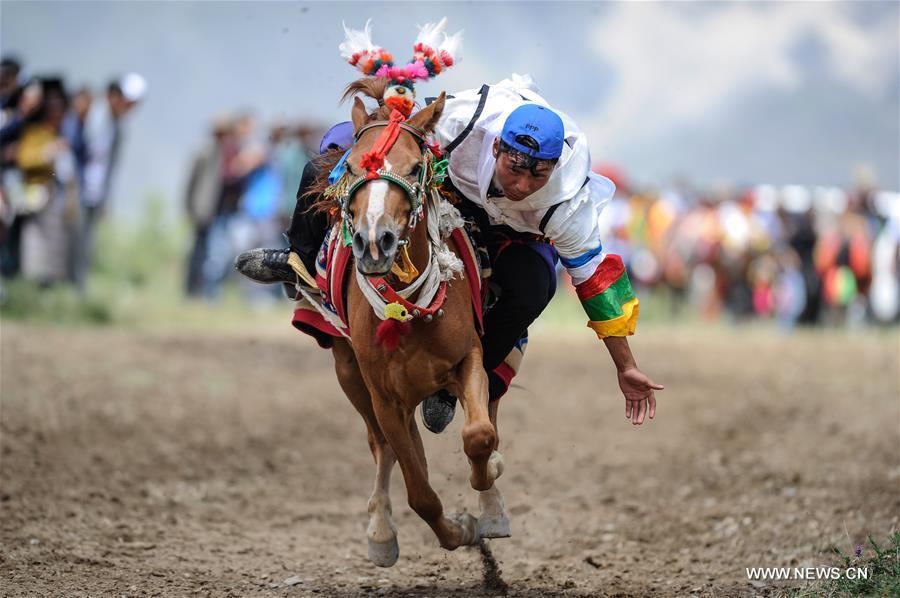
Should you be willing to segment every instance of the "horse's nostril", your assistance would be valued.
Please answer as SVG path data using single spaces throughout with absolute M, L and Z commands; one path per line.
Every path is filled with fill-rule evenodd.
M 382 235 L 379 244 L 381 248 L 385 253 L 389 253 L 394 250 L 397 244 L 397 237 L 394 233 L 389 231 L 385 231 Z
M 353 236 L 352 242 L 354 254 L 358 257 L 362 255 L 365 251 L 366 244 L 366 240 L 360 231 L 357 231 Z

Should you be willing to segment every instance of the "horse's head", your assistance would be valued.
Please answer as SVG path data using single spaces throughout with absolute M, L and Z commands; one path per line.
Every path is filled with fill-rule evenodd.
M 345 210 L 351 224 L 353 253 L 360 273 L 369 276 L 383 276 L 389 272 L 401 244 L 406 243 L 415 223 L 415 215 L 424 196 L 421 188 L 426 156 L 425 138 L 433 129 L 443 110 L 444 98 L 443 92 L 437 100 L 399 125 L 399 133 L 395 141 L 384 154 L 383 162 L 377 172 L 377 179 L 370 175 L 371 165 L 366 163 L 366 156 L 383 145 L 390 109 L 383 107 L 370 116 L 359 97 L 354 98 L 352 117 L 357 139 L 347 159 L 347 166 L 353 181 Z

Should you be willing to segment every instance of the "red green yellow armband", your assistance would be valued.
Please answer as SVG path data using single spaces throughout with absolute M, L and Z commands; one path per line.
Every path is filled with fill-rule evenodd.
M 639 302 L 633 291 L 622 261 L 618 255 L 608 254 L 590 278 L 576 286 L 578 296 L 589 319 L 588 326 L 594 330 L 600 339 L 611 336 L 628 336 L 634 333 L 639 313 Z

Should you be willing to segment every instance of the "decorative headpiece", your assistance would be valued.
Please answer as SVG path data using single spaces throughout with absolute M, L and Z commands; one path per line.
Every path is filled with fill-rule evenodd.
M 372 77 L 383 77 L 390 80 L 383 97 L 384 103 L 409 118 L 414 105 L 416 82 L 431 79 L 458 62 L 462 36 L 462 30 L 449 37 L 445 32 L 447 21 L 446 16 L 437 23 L 428 23 L 419 27 L 419 33 L 413 48 L 413 57 L 405 66 L 394 65 L 392 54 L 383 48 L 374 44 L 371 38 L 371 19 L 367 21 L 363 31 L 349 29 L 344 23 L 345 39 L 339 46 L 341 56 L 365 75 Z

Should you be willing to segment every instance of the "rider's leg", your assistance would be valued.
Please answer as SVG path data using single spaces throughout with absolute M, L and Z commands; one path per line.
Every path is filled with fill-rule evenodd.
M 319 197 L 312 195 L 307 195 L 307 191 L 314 183 L 318 175 L 318 170 L 315 166 L 315 161 L 310 161 L 304 169 L 297 193 L 297 199 L 290 226 L 285 233 L 292 251 L 296 252 L 309 272 L 315 274 L 316 258 L 328 228 L 328 217 L 326 213 L 316 210 L 312 206 Z
M 528 327 L 542 312 L 549 303 L 555 291 L 555 272 L 546 258 L 535 248 L 527 244 L 512 243 L 495 259 L 491 281 L 500 287 L 501 293 L 497 302 L 485 316 L 484 321 L 485 332 L 482 341 L 484 352 L 484 368 L 491 373 L 501 364 L 525 333 Z
M 525 335 L 528 327 L 540 314 L 549 303 L 555 292 L 556 284 L 552 250 L 533 242 L 509 244 L 494 261 L 491 278 L 491 282 L 500 288 L 499 298 L 494 306 L 485 315 L 482 341 L 484 352 L 484 368 L 488 372 L 490 401 L 496 401 L 506 392 L 511 376 L 509 371 L 498 372 L 498 368 Z M 442 391 L 427 398 L 423 403 L 423 422 L 430 431 L 439 433 L 452 421 L 455 410 L 456 399 L 448 392 Z

